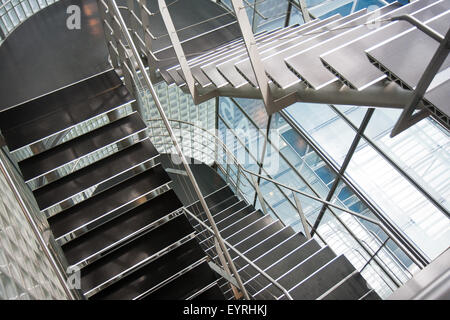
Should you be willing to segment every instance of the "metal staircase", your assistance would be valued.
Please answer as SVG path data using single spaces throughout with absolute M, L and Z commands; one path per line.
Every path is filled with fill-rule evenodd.
M 46 217 L 57 243 L 61 246 L 68 267 L 81 270 L 81 293 L 88 299 L 192 299 L 200 295 L 205 298 L 219 298 L 216 284 L 218 279 L 207 263 L 207 257 L 195 238 L 196 233 L 183 214 L 182 205 L 171 188 L 171 180 L 160 164 L 159 154 L 146 135 L 146 127 L 139 115 L 129 109 L 134 100 L 117 75 L 112 70 L 0 113 L 0 124 L 7 146 L 19 160 L 18 165 L 25 181 L 30 185 L 39 208 Z
M 234 249 L 240 252 L 285 288 L 294 299 L 357 300 L 380 299 L 377 293 L 369 287 L 365 280 L 343 254 L 338 256 L 326 245 L 322 246 L 313 238 L 308 238 L 300 232 L 296 232 L 289 226 L 285 226 L 278 220 L 249 204 L 234 192 L 217 173 L 205 164 L 193 164 L 193 171 L 205 190 L 214 190 L 205 197 L 207 204 L 222 237 L 234 247 L 229 252 L 249 294 L 252 298 L 260 300 L 287 299 L 285 295 L 252 266 L 236 253 Z M 163 163 L 173 178 L 175 191 L 184 202 L 192 202 L 193 198 L 188 197 L 189 182 L 182 174 L 183 167 L 172 163 L 165 154 Z M 213 237 L 197 220 L 187 216 L 196 231 L 201 245 L 213 262 L 219 259 Z M 210 225 L 198 200 L 186 206 L 187 211 L 194 213 L 205 224 Z M 222 279 L 219 284 L 227 299 L 233 299 L 233 293 L 228 283 Z
M 295 233 L 291 227 L 284 227 L 280 221 L 264 214 L 252 206 L 237 198 L 227 185 L 206 197 L 211 205 L 210 210 L 223 238 L 231 244 L 288 290 L 293 299 L 299 300 L 308 299 L 335 299 L 339 300 L 380 299 L 378 295 L 370 288 L 360 274 L 343 255 L 338 256 L 327 246 L 321 247 L 315 239 L 308 239 L 301 233 Z M 286 297 L 254 268 L 230 250 L 230 254 L 249 293 L 254 299 L 286 299 Z M 199 224 L 192 223 L 199 233 L 198 238 L 203 249 L 214 259 L 217 254 L 214 246 L 209 245 L 210 236 L 203 231 Z M 231 297 L 231 290 L 223 282 L 222 289 L 227 297 Z M 196 211 L 193 204 L 188 210 Z
M 268 113 L 271 114 L 298 101 L 304 102 L 397 108 L 404 109 L 404 114 L 392 134 L 396 134 L 429 115 L 450 129 L 448 101 L 450 90 L 448 48 L 450 20 L 450 2 L 445 0 L 417 0 L 403 6 L 396 2 L 369 12 L 364 9 L 345 17 L 338 14 L 323 20 L 317 19 L 299 26 L 292 26 L 254 35 L 249 31 L 245 15 L 240 17 L 241 5 L 239 0 L 232 1 L 243 36 L 192 58 L 187 58 L 173 26 L 169 11 L 164 1 L 159 0 L 160 6 L 167 29 L 178 57 L 179 64 L 159 70 L 162 77 L 168 84 L 175 84 L 192 95 L 196 103 L 218 96 L 226 96 L 250 98 L 263 98 Z M 417 107 L 418 114 L 411 117 Z
M 63 253 L 66 266 L 81 270 L 81 294 L 90 299 L 220 299 L 233 297 L 229 283 L 212 271 L 211 261 L 221 260 L 213 237 L 226 240 L 236 250 L 225 250 L 236 268 L 233 281 L 242 281 L 248 294 L 256 299 L 380 299 L 344 255 L 337 256 L 330 248 L 294 230 L 242 200 L 227 185 L 185 208 L 173 188 L 173 182 L 161 164 L 160 155 L 147 135 L 146 126 L 138 112 L 144 90 L 149 90 L 164 121 L 169 122 L 163 112 L 141 58 L 146 51 L 151 75 L 155 76 L 152 65 L 158 58 L 148 51 L 148 43 L 136 42 L 139 32 L 129 33 L 115 1 L 99 1 L 112 61 L 115 68 L 1 112 L 0 129 L 10 152 L 18 166 Z M 405 22 L 391 21 L 393 17 L 408 14 L 441 34 L 448 29 L 449 0 L 419 0 L 403 7 L 395 3 L 370 13 L 363 10 L 346 17 L 335 16 L 255 35 L 255 43 L 245 31 L 243 37 L 224 44 L 187 61 L 164 2 L 159 0 L 160 10 L 173 46 L 159 52 L 175 51 L 181 63 L 158 71 L 169 84 L 176 84 L 192 94 L 196 102 L 219 96 L 264 98 L 268 112 L 272 113 L 296 101 L 304 101 L 404 108 L 406 102 L 415 96 L 421 73 L 410 72 L 404 75 L 395 69 L 399 62 L 391 64 L 390 56 L 402 59 L 395 47 L 397 41 L 405 41 L 418 31 Z M 421 103 L 443 123 L 448 124 L 445 101 L 448 81 L 445 62 Z M 355 72 L 346 57 L 354 53 L 355 57 L 349 61 L 368 65 L 368 72 Z M 271 278 L 286 289 L 283 294 Z M 168 135 L 174 136 L 170 126 L 166 124 Z M 262 87 L 264 77 L 268 77 L 266 89 Z M 141 20 L 148 12 L 141 10 Z M 115 71 L 123 75 L 123 83 Z M 204 225 L 214 230 L 208 233 Z M 174 137 L 174 147 L 179 147 Z M 216 227 L 222 237 L 217 237 Z M 259 61 L 264 69 L 257 67 Z

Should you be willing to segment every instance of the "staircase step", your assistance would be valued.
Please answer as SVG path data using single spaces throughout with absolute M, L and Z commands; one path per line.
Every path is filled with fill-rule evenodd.
M 273 221 L 272 223 L 261 229 L 257 232 L 245 240 L 235 247 L 240 253 L 244 253 L 245 251 L 249 250 L 252 243 L 259 243 L 269 238 L 281 228 L 281 223 L 278 221 Z M 228 250 L 231 257 L 237 266 L 241 268 L 248 263 L 241 257 L 233 250 Z M 210 247 L 205 251 L 216 260 L 217 254 L 215 247 Z M 244 256 L 248 257 L 247 255 Z
M 345 84 L 354 89 L 361 90 L 365 89 L 369 85 L 386 77 L 385 75 L 371 64 L 365 53 L 366 50 L 399 34 L 414 27 L 405 22 L 392 22 L 383 28 L 378 28 L 356 39 L 321 56 L 321 58 L 326 67 L 334 73 Z M 449 4 L 447 1 L 437 3 L 433 0 L 423 0 L 414 2 L 407 6 L 403 7 L 396 11 L 396 15 L 408 13 L 423 22 L 425 22 L 436 15 L 435 11 L 426 9 L 426 5 L 431 5 L 440 11 L 441 4 L 445 6 Z M 364 69 L 364 73 L 359 71 Z
M 252 211 L 254 212 L 243 215 L 243 217 L 229 225 L 226 226 L 220 230 L 220 232 L 223 238 L 227 239 L 232 236 L 242 231 L 242 230 L 263 217 L 263 214 L 259 211 Z
M 365 14 L 366 10 L 365 9 L 341 18 L 340 18 L 313 30 L 302 34 L 301 37 L 291 39 L 282 45 L 280 46 L 274 47 L 264 53 L 262 59 L 265 69 L 269 76 L 276 84 L 282 88 L 286 88 L 291 86 L 296 83 L 300 82 L 299 78 L 290 72 L 283 60 L 307 48 L 311 47 L 320 42 L 331 37 L 335 34 L 342 31 L 340 28 L 351 23 Z M 235 65 L 236 67 L 242 74 L 253 74 L 250 61 L 247 59 Z M 253 77 L 251 80 L 255 84 L 256 79 Z M 326 71 L 321 65 L 321 69 Z M 335 29 L 340 31 L 331 31 Z
M 246 210 L 247 205 L 245 201 L 241 200 L 241 201 L 236 202 L 232 205 L 215 214 L 214 215 L 214 219 L 216 223 L 217 224 L 221 223 L 230 218 L 236 214 L 240 214 L 241 212 L 242 211 L 248 213 L 251 209 Z
M 392 76 L 393 80 L 400 80 L 406 86 L 412 89 L 417 86 L 421 77 L 439 46 L 439 43 L 421 31 L 415 28 L 411 28 L 410 31 L 400 36 L 395 37 L 388 41 L 380 44 L 367 51 L 370 56 L 381 64 Z M 426 24 L 432 29 L 441 34 L 445 34 L 449 28 L 450 12 L 445 13 L 442 2 L 422 12 L 428 16 L 434 17 L 441 16 Z M 449 67 L 450 61 L 448 57 L 441 67 L 439 71 L 445 70 Z M 404 51 L 405 45 L 408 45 L 408 54 L 405 59 Z M 414 68 L 405 68 L 405 65 L 414 66 Z M 450 5 L 446 0 L 447 11 Z M 421 16 L 416 14 L 415 17 Z
M 151 263 L 122 279 L 91 297 L 91 299 L 98 300 L 129 300 L 137 298 L 155 290 L 169 281 L 193 265 L 194 265 L 206 257 L 194 238 L 175 249 L 162 256 L 155 261 Z
M 232 49 L 218 55 L 202 61 L 202 62 L 196 65 L 192 66 L 191 71 L 194 77 L 199 83 L 202 87 L 206 87 L 212 85 L 220 87 L 229 83 L 218 71 L 214 66 L 218 63 L 226 61 L 231 58 L 237 56 L 242 55 L 246 49 L 241 42 L 241 46 L 237 46 Z M 279 29 L 272 32 L 267 33 L 255 38 L 256 41 L 261 43 L 270 42 L 275 38 L 280 37 L 287 34 L 293 27 L 289 27 L 287 28 Z M 204 80 L 206 75 L 207 80 Z M 208 72 L 204 71 L 208 70 Z
M 303 41 L 307 34 L 319 29 L 322 26 L 326 25 L 332 21 L 337 19 L 341 16 L 337 15 L 324 20 L 319 20 L 310 25 L 301 25 L 294 31 L 290 30 L 286 37 L 280 37 L 271 42 L 267 42 L 257 47 L 259 52 L 263 57 L 266 52 L 272 52 L 279 48 L 289 47 L 294 42 L 300 39 Z M 216 67 L 222 76 L 228 80 L 233 87 L 237 88 L 242 86 L 248 82 L 247 80 L 253 79 L 251 82 L 255 87 L 256 81 L 252 68 L 250 68 L 249 72 L 240 73 L 234 66 L 248 59 L 248 54 L 246 53 L 226 61 L 222 63 L 216 64 Z
M 363 15 L 358 17 L 354 20 L 346 22 L 342 27 L 349 26 L 354 26 L 354 29 L 344 28 L 339 28 L 330 31 L 314 39 L 310 43 L 310 47 L 305 47 L 297 53 L 286 58 L 284 61 L 293 72 L 310 86 L 317 90 L 337 80 L 337 77 L 327 70 L 320 59 L 321 55 L 341 45 L 354 39 L 359 35 L 364 35 L 370 31 L 370 25 L 360 25 L 370 19 L 377 17 L 384 20 L 385 15 L 396 14 L 393 10 L 400 7 L 399 3 L 395 2 L 391 4 L 380 8 L 375 11 L 362 11 Z
M 10 152 L 16 151 L 26 146 L 29 146 L 36 150 L 42 151 L 45 150 L 39 143 L 55 135 L 69 130 L 83 122 L 108 113 L 113 111 L 133 101 L 132 97 L 123 84 L 118 86 L 116 82 L 117 79 L 111 82 L 105 81 L 103 86 L 100 86 L 103 91 L 87 100 L 81 89 L 80 93 L 77 86 L 66 88 L 75 91 L 72 95 L 62 97 L 50 95 L 34 100 L 25 104 L 3 112 L 0 120 L 2 132 L 4 136 Z M 77 96 L 84 98 L 80 100 L 75 98 Z
M 368 286 L 366 280 L 362 277 L 360 273 L 356 271 L 352 274 L 335 288 L 330 289 L 331 291 L 322 296 L 322 300 L 357 300 L 362 297 L 369 293 L 371 289 Z
M 210 194 L 208 194 L 205 198 L 206 203 L 209 209 L 212 210 L 217 205 L 221 203 L 234 195 L 233 191 L 226 185 Z M 199 201 L 196 201 L 196 202 L 188 206 L 187 209 L 193 213 L 199 213 L 203 212 L 203 209 Z
M 223 223 L 220 227 L 219 225 L 224 219 L 219 220 L 215 218 L 218 216 L 222 216 L 225 217 L 225 213 L 237 208 L 244 206 L 242 209 L 235 209 L 238 210 L 230 215 L 232 216 L 240 214 L 240 219 L 254 211 L 251 206 L 245 206 L 246 205 L 244 201 L 239 201 L 241 202 L 236 203 L 230 207 L 216 213 L 215 216 L 213 213 L 213 218 L 216 224 L 219 229 L 219 231 L 223 229 Z M 199 229 L 198 236 L 201 241 L 205 239 L 210 239 L 213 235 L 205 229 L 205 228 L 198 223 L 193 227 L 196 228 L 196 226 L 198 231 Z M 203 214 L 202 217 L 206 225 L 211 226 L 205 214 Z
M 240 251 L 240 252 L 245 251 L 250 248 L 253 248 L 259 245 L 264 242 L 268 239 L 272 239 L 271 236 L 275 234 L 279 231 L 283 229 L 283 224 L 279 221 L 275 221 L 275 219 L 272 223 L 260 231 L 253 234 L 252 236 L 241 242 L 236 247 L 236 249 Z M 266 246 L 268 242 L 266 242 Z
M 297 299 L 301 299 L 310 300 L 319 298 L 324 293 L 331 288 L 337 283 L 353 272 L 355 269 L 351 263 L 342 255 L 332 260 L 303 280 L 290 290 L 290 294 Z
M 63 251 L 70 265 L 84 266 L 108 254 L 118 246 L 128 242 L 143 233 L 153 229 L 181 214 L 179 209 L 183 206 L 172 190 L 170 190 L 124 214 L 93 230 L 62 246 Z
M 273 224 L 267 228 L 262 230 L 249 239 L 250 242 L 254 236 L 261 240 L 260 242 L 255 245 L 249 245 L 247 241 L 245 241 L 237 246 L 236 245 L 236 249 L 243 253 L 249 259 L 253 261 L 269 251 L 270 249 L 275 247 L 296 233 L 289 227 L 276 232 L 280 222 Z M 247 264 L 242 258 L 238 257 L 235 260 L 236 265 L 243 266 Z
M 381 300 L 380 296 L 373 290 L 372 290 L 364 296 L 359 299 L 361 300 Z
M 77 203 L 89 197 L 91 192 L 102 183 L 101 188 L 104 190 L 109 187 L 120 181 L 111 180 L 127 172 L 134 172 L 138 173 L 143 170 L 156 166 L 159 155 L 157 151 L 148 139 L 138 143 L 73 173 L 40 188 L 33 192 L 40 209 L 49 212 L 56 213 Z M 95 190 L 98 194 L 99 189 Z M 78 195 L 78 199 L 74 198 Z
M 242 37 L 227 43 L 214 49 L 207 53 L 189 60 L 188 62 L 191 69 L 193 70 L 194 67 L 202 64 L 207 63 L 212 60 L 215 60 L 232 51 L 242 48 L 243 42 Z M 175 81 L 176 78 L 181 78 L 179 85 L 177 82 L 177 85 L 181 86 L 185 84 L 184 76 L 180 67 L 177 66 L 167 71 Z M 211 85 L 211 81 L 207 78 L 203 72 L 198 72 L 198 68 L 194 74 L 193 72 L 194 77 L 198 83 L 200 83 L 202 87 L 205 87 Z M 255 35 L 256 42 L 261 37 L 269 33 L 270 32 L 266 31 L 263 31 Z M 281 28 L 276 29 L 278 30 L 271 30 L 270 33 L 280 30 Z
M 318 253 L 321 248 L 319 244 L 313 239 L 303 243 L 297 247 L 292 247 L 292 242 L 287 241 L 287 242 L 266 256 L 256 261 L 257 265 L 264 270 L 274 279 L 279 279 L 284 277 L 306 260 L 316 253 Z M 271 296 L 279 297 L 280 291 L 278 288 L 270 288 L 272 283 L 262 276 L 253 268 L 250 266 L 246 268 L 248 275 L 252 277 L 245 280 L 251 287 L 260 289 L 265 288 L 265 291 L 271 292 Z M 318 254 L 318 256 L 314 258 L 316 263 L 320 263 L 326 257 L 332 258 L 335 256 L 329 249 L 325 249 L 324 252 Z M 291 286 L 298 282 L 298 281 L 291 277 L 292 282 Z M 299 236 L 294 236 L 293 239 L 297 238 Z M 280 284 L 285 285 L 279 280 Z
M 6 110 L 0 114 L 0 127 L 3 132 L 22 124 L 23 120 L 28 121 L 42 116 L 43 109 L 53 110 L 57 109 L 62 105 L 82 102 L 87 99 L 100 95 L 112 89 L 110 88 L 116 88 L 122 85 L 121 81 L 114 70 L 110 70 L 96 76 L 54 92 Z
M 116 217 L 169 190 L 169 186 L 170 179 L 160 164 L 112 188 L 105 192 L 96 195 L 60 213 L 49 218 L 48 222 L 56 239 L 62 244 Z
M 126 117 L 122 118 L 79 137 L 71 140 L 51 149 L 26 159 L 18 163 L 19 167 L 26 182 L 29 182 L 44 175 L 48 183 L 56 179 L 52 175 L 58 176 L 57 170 L 65 167 L 69 172 L 75 167 L 80 168 L 79 160 L 86 156 L 90 155 L 112 145 L 117 144 L 140 133 L 144 134 L 146 127 L 143 121 L 136 112 Z
M 138 268 L 155 260 L 172 248 L 173 249 L 179 246 L 182 239 L 186 241 L 192 239 L 194 235 L 192 227 L 184 216 L 178 216 L 178 217 L 166 223 L 160 227 L 152 231 L 145 234 L 101 259 L 94 262 L 81 270 L 81 288 L 84 294 L 89 297 L 134 271 Z
M 239 221 L 240 221 L 251 214 L 251 213 L 255 211 L 253 207 L 251 206 L 247 206 L 237 211 L 233 214 L 229 215 L 225 218 L 217 222 L 216 220 L 216 224 L 220 231 L 221 230 L 225 230 L 227 229 Z M 244 223 L 244 221 L 241 222 Z
M 270 216 L 266 215 L 268 216 L 263 216 L 259 219 L 251 223 L 246 226 L 242 226 L 242 230 L 228 237 L 227 240 L 229 243 L 235 246 L 239 244 L 241 242 L 245 240 L 255 233 L 269 225 L 273 222 L 273 220 Z M 262 215 L 261 211 L 260 214 Z
M 204 293 L 201 291 L 215 283 L 217 280 L 215 277 L 214 273 L 210 268 L 207 262 L 205 262 L 177 278 L 160 289 L 143 298 L 146 300 L 184 300 L 192 297 L 198 294 Z
M 191 300 L 195 301 L 214 300 L 224 300 L 225 298 L 224 294 L 221 292 L 220 288 L 216 285 L 215 285 L 211 287 L 211 288 L 200 294 L 193 299 Z

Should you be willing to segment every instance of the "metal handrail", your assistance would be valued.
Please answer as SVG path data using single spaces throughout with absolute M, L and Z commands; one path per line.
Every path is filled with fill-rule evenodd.
M 200 201 L 202 207 L 209 221 L 220 246 L 221 247 L 230 266 L 232 272 L 244 296 L 248 300 L 250 298 L 246 290 L 234 264 L 231 257 L 228 252 L 219 231 L 213 218 L 203 195 L 178 142 L 168 119 L 155 91 L 152 83 L 130 34 L 121 14 L 116 2 L 113 0 L 107 0 L 109 5 L 105 5 L 108 10 L 105 12 L 110 15 L 117 22 L 121 32 L 128 44 L 131 52 L 127 52 L 127 58 L 123 57 L 123 59 L 129 58 L 133 66 L 137 63 L 137 69 L 140 71 L 148 90 L 149 90 L 159 114 L 170 137 L 178 155 L 182 161 L 184 167 L 189 178 Z M 113 12 L 109 12 L 110 8 Z M 130 59 L 134 57 L 133 61 Z M 103 3 L 103 0 L 99 0 Z
M 411 255 L 386 227 L 380 222 L 343 207 L 342 207 L 331 202 L 314 196 L 294 188 L 272 179 L 246 169 L 242 166 L 233 154 L 229 151 L 227 146 L 213 133 L 208 130 L 190 122 L 181 120 L 169 119 L 169 121 L 176 122 L 192 126 L 205 132 L 212 136 L 214 139 L 222 148 L 238 168 L 238 172 L 241 170 L 251 175 L 268 181 L 280 187 L 285 188 L 295 193 L 297 193 L 316 201 L 347 213 L 357 218 L 362 219 L 378 226 L 410 259 L 422 270 L 423 266 L 413 255 Z M 160 119 L 148 119 L 148 121 L 160 121 Z M 276 212 L 271 208 L 272 212 L 276 215 Z M 256 186 L 252 183 L 252 184 L 256 191 Z M 311 225 L 309 222 L 308 220 L 308 224 Z
M 222 241 L 238 255 L 250 265 L 254 268 L 270 282 L 282 291 L 289 300 L 293 300 L 292 296 L 289 293 L 285 288 L 269 275 L 263 270 L 246 257 L 245 255 L 240 252 L 232 245 L 225 240 Z M 215 233 L 202 221 L 195 216 L 192 212 L 185 208 L 183 208 L 185 212 L 189 214 L 192 217 L 200 224 L 209 232 L 213 234 L 214 237 L 216 237 Z

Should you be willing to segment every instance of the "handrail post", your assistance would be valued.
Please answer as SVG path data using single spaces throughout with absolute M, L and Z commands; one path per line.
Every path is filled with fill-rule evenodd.
M 251 177 L 259 200 L 263 211 L 265 215 L 268 215 L 268 212 L 264 202 L 264 198 L 263 197 L 256 179 L 255 176 L 252 175 Z
M 240 194 L 239 186 L 240 182 L 241 166 L 238 164 L 236 164 L 236 165 L 238 169 L 238 171 L 236 181 L 236 193 L 239 194 Z
M 305 235 L 308 240 L 311 239 L 311 235 L 306 218 L 302 209 L 302 207 L 297 195 L 296 196 L 296 192 L 292 191 L 293 196 L 296 204 L 298 213 L 300 217 L 301 223 L 302 223 L 305 234 Z

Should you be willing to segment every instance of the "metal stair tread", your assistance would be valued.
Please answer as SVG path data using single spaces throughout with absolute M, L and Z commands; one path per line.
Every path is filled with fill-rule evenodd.
M 183 206 L 172 190 L 171 190 L 133 209 L 117 218 L 110 221 L 97 228 L 86 233 L 74 240 L 63 245 L 62 249 L 70 265 L 77 264 L 82 261 L 101 251 L 106 249 L 131 236 L 136 237 L 137 232 L 142 233 L 143 229 L 154 223 L 159 221 L 164 218 L 168 219 L 168 215 L 173 214 Z
M 114 88 L 122 86 L 122 82 L 113 69 L 98 75 L 43 96 L 24 103 L 0 113 L 0 127 L 2 131 L 7 131 L 22 124 L 23 121 L 27 122 L 42 116 L 43 106 L 50 110 L 57 109 L 61 104 L 61 100 L 69 101 L 69 103 L 78 103 L 90 98 L 100 95 Z
M 299 82 L 299 79 L 291 72 L 289 72 L 283 60 L 295 53 L 321 42 L 336 33 L 342 32 L 341 30 L 333 31 L 334 28 L 338 28 L 342 25 L 348 24 L 364 14 L 364 10 L 361 10 L 350 15 L 331 20 L 327 23 L 324 23 L 318 28 L 306 33 L 298 39 L 292 39 L 285 45 L 281 47 L 273 48 L 263 55 L 262 59 L 266 72 L 270 77 L 274 81 L 283 88 L 287 87 L 295 82 Z M 250 62 L 247 60 L 236 64 L 236 68 L 242 73 L 248 73 L 252 68 Z M 253 78 L 253 82 L 257 79 Z
M 2 131 L 10 151 L 12 152 L 26 146 L 31 145 L 54 135 L 68 130 L 83 122 L 119 108 L 134 101 L 131 95 L 123 84 L 119 87 L 74 105 L 62 105 L 60 108 L 49 113 L 42 112 L 39 118 L 22 121 L 19 125 L 8 130 Z
M 234 196 L 234 194 L 230 188 L 226 185 L 206 196 L 204 198 L 209 209 L 213 210 L 214 206 L 215 206 L 221 203 L 229 198 Z M 187 205 L 187 209 L 192 212 L 202 212 L 203 210 L 202 206 L 201 205 L 199 200 L 188 206 Z
M 247 226 L 244 226 L 243 229 L 227 238 L 227 240 L 230 244 L 234 245 L 238 245 L 238 244 L 246 239 L 254 233 L 265 227 L 270 224 L 274 220 L 269 216 L 262 216 L 261 218 L 252 223 Z
M 223 77 L 217 68 L 217 66 L 223 63 L 230 63 L 236 59 L 245 58 L 247 54 L 246 49 L 243 45 L 242 47 L 237 50 L 227 53 L 227 55 L 221 58 L 213 60 L 213 62 L 205 64 L 200 65 L 192 69 L 193 74 L 196 72 L 203 72 L 211 81 L 215 86 L 220 87 L 229 84 L 228 80 Z M 283 35 L 289 32 L 292 29 L 288 27 L 262 37 L 259 39 L 260 41 L 264 40 L 265 44 L 260 44 L 267 47 L 267 42 L 271 42 L 278 37 Z
M 110 189 L 106 192 L 98 194 L 84 201 L 49 218 L 48 222 L 56 239 L 73 230 L 84 226 L 88 223 L 105 215 L 109 215 L 116 210 L 123 207 L 131 201 L 138 199 L 144 195 L 158 188 L 161 184 L 170 182 L 170 178 L 164 170 L 161 165 L 157 166 L 144 172 Z
M 40 209 L 43 210 L 55 205 L 91 187 L 108 180 L 119 174 L 130 170 L 132 166 L 135 166 L 154 158 L 159 155 L 155 148 L 148 139 L 142 141 L 109 156 L 84 168 L 44 186 L 38 189 L 33 192 Z
M 179 240 L 193 233 L 192 227 L 184 216 L 178 216 L 178 217 L 166 223 L 160 227 L 138 238 L 106 256 L 94 262 L 81 270 L 81 288 L 84 293 L 94 294 L 101 289 L 108 283 L 113 283 L 112 279 L 122 275 L 124 272 L 135 269 L 137 265 L 144 263 L 150 258 L 162 250 L 173 245 Z
M 209 265 L 205 262 L 174 280 L 160 289 L 145 297 L 144 300 L 183 300 L 188 298 L 205 287 L 217 281 L 215 277 L 214 272 L 210 269 Z
M 243 246 L 249 242 L 244 242 L 240 244 L 236 247 L 238 251 L 240 247 L 243 251 L 245 256 L 252 260 L 255 260 L 268 251 L 268 248 L 273 248 L 295 234 L 292 228 L 286 228 L 275 234 L 271 234 L 274 236 L 267 237 L 262 241 L 256 245 L 252 247 L 248 246 L 246 250 L 243 250 L 244 248 Z M 262 236 L 266 236 L 264 230 Z M 254 235 L 258 237 L 258 234 Z
M 26 181 L 52 171 L 68 163 L 81 158 L 97 150 L 131 135 L 143 131 L 146 127 L 143 121 L 137 113 L 133 114 L 115 121 L 83 135 L 59 145 L 53 148 L 19 162 L 18 164 L 23 176 Z
M 411 88 L 415 88 L 417 85 L 428 64 L 439 46 L 439 43 L 418 29 L 412 29 L 406 33 L 367 51 L 369 55 L 383 65 L 391 73 Z M 450 19 L 450 11 L 444 16 L 427 24 L 430 28 L 444 35 L 450 26 L 448 22 Z M 447 69 L 450 65 L 450 60 L 448 57 L 441 67 L 441 71 Z M 426 11 L 433 11 L 437 14 L 443 9 L 437 5 Z M 405 56 L 404 50 L 406 47 L 409 53 Z M 430 9 L 435 8 L 435 10 Z
M 321 299 L 326 300 L 356 300 L 360 298 L 369 293 L 371 289 L 368 286 L 366 281 L 359 272 L 353 274 L 337 287 L 330 292 Z
M 316 299 L 338 282 L 354 271 L 355 269 L 351 263 L 342 255 L 340 255 L 305 279 L 289 292 L 290 294 L 297 299 Z
M 222 237 L 226 239 L 234 235 L 239 232 L 244 228 L 245 228 L 258 220 L 263 217 L 263 213 L 259 211 L 253 211 L 252 213 L 248 214 L 244 214 L 243 217 L 232 223 L 232 224 L 225 227 L 221 230 L 220 231 Z
M 276 250 L 274 255 L 267 255 L 268 261 L 258 261 L 257 265 L 265 270 L 272 278 L 276 279 L 287 276 L 291 271 L 296 269 L 299 264 L 306 260 L 321 249 L 320 245 L 315 240 L 311 240 L 304 243 L 300 246 L 294 249 L 286 250 L 288 246 L 288 242 L 285 246 L 281 245 L 280 250 Z M 253 278 L 248 282 L 251 285 L 259 284 L 260 288 L 270 286 L 271 283 L 264 277 L 254 272 L 250 272 L 254 268 L 249 268 L 248 273 L 252 275 Z M 290 278 L 291 283 L 295 283 L 298 279 L 294 277 Z M 336 255 L 331 255 L 329 256 L 333 257 Z M 320 256 L 324 256 L 321 253 Z M 289 280 L 285 281 L 289 283 Z M 276 288 L 275 290 L 279 292 Z
M 162 283 L 182 270 L 206 256 L 194 238 L 173 250 L 169 252 L 153 262 L 124 278 L 91 297 L 94 300 L 100 300 L 133 299 L 143 294 Z
M 265 52 L 274 52 L 278 47 L 282 48 L 286 46 L 290 47 L 291 43 L 295 42 L 295 39 L 290 39 L 290 37 L 295 37 L 306 41 L 307 35 L 318 29 L 323 25 L 325 25 L 338 18 L 339 14 L 324 20 L 320 20 L 313 24 L 303 27 L 303 25 L 299 27 L 298 33 L 290 31 L 287 35 L 287 40 L 282 37 L 274 42 L 264 44 L 258 47 L 259 54 L 263 56 Z M 253 76 L 253 80 L 256 80 L 253 73 L 253 69 L 248 70 L 249 72 L 245 73 L 245 79 L 238 71 L 235 67 L 235 65 L 248 59 L 247 53 L 216 65 L 217 70 L 221 73 L 223 77 L 231 83 L 233 87 L 239 87 L 247 83 L 247 79 Z M 311 35 L 310 37 L 318 36 L 316 35 Z M 292 35 L 296 33 L 296 37 Z
M 214 214 L 214 219 L 216 223 L 217 224 L 218 224 L 234 215 L 235 214 L 246 208 L 246 204 L 245 201 L 241 200 L 232 204 L 232 205 L 226 208 L 221 211 Z
M 303 50 L 297 54 L 286 58 L 285 62 L 292 71 L 299 77 L 306 82 L 316 90 L 338 79 L 323 66 L 319 56 L 342 44 L 355 38 L 356 34 L 363 34 L 367 33 L 368 27 L 363 25 L 359 25 L 354 22 L 360 22 L 365 21 L 373 16 L 375 12 L 371 11 L 345 24 L 349 27 L 354 25 L 354 29 L 343 29 L 331 30 L 326 34 L 315 39 L 314 43 L 320 40 L 313 48 L 308 48 Z M 377 16 L 380 15 L 379 19 L 391 12 L 394 8 L 398 8 L 399 4 L 395 2 L 387 6 L 381 8 L 377 10 Z
M 405 22 L 392 22 L 348 43 L 328 53 L 321 55 L 321 60 L 326 64 L 327 68 L 332 69 L 345 84 L 357 90 L 362 90 L 369 85 L 384 78 L 386 76 L 372 65 L 366 55 L 365 50 L 371 47 L 413 27 L 409 24 Z M 418 19 L 424 22 L 433 17 L 435 13 L 423 8 L 428 4 L 432 2 L 431 0 L 422 0 L 398 9 L 398 14 L 403 13 L 410 13 Z M 441 3 L 431 3 L 431 7 L 439 8 Z M 363 73 L 359 72 L 362 69 L 366 71 Z
M 239 54 L 245 52 L 245 48 L 242 41 L 241 44 L 232 48 L 224 53 L 223 52 L 216 56 L 212 57 L 192 66 L 191 71 L 194 77 L 199 83 L 201 86 L 205 87 L 213 83 L 212 79 L 208 77 L 207 82 L 201 80 L 208 75 L 204 72 L 203 67 L 217 63 L 220 61 L 224 61 L 234 55 Z M 282 34 L 292 27 L 287 28 L 274 30 L 265 34 L 263 34 L 254 37 L 257 42 L 268 41 L 276 37 L 280 34 Z M 181 69 L 179 68 L 177 70 L 181 75 Z M 220 77 L 217 79 L 221 79 L 220 73 L 216 75 Z M 216 83 L 213 84 L 217 85 Z

